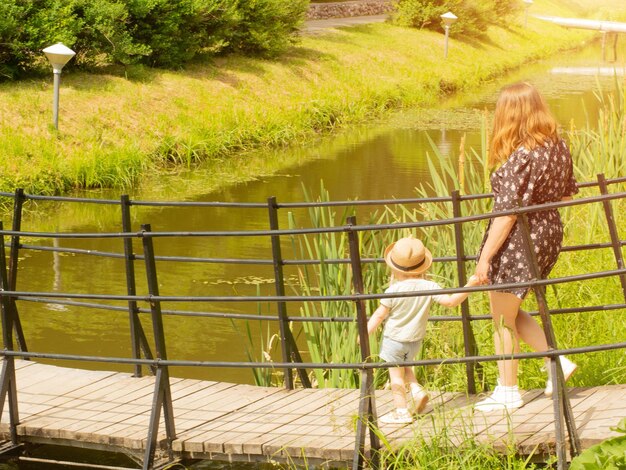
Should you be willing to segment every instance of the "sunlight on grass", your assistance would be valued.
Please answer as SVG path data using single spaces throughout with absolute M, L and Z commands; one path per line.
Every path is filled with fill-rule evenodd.
M 275 61 L 229 56 L 210 63 L 197 63 L 180 72 L 133 67 L 114 69 L 98 74 L 64 73 L 61 92 L 60 132 L 51 129 L 51 84 L 48 78 L 0 85 L 0 160 L 3 170 L 0 180 L 0 190 L 10 190 L 22 186 L 27 192 L 46 194 L 66 192 L 73 188 L 128 188 L 137 184 L 148 173 L 175 166 L 190 168 L 197 163 L 229 156 L 252 148 L 284 146 L 296 140 L 301 141 L 377 116 L 399 107 L 433 105 L 443 94 L 469 90 L 488 80 L 522 64 L 580 44 L 594 35 L 590 32 L 560 29 L 539 21 L 532 21 L 528 30 L 515 23 L 506 29 L 492 27 L 483 42 L 456 40 L 451 44 L 449 61 L 441 60 L 442 34 L 401 28 L 385 24 L 369 25 L 335 31 L 315 37 L 304 36 L 300 44 Z M 535 10 L 557 8 L 565 15 L 570 11 L 559 3 L 537 0 Z

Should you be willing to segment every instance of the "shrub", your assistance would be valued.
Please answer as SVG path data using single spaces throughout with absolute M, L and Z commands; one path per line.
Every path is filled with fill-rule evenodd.
M 0 77 L 11 78 L 15 73 L 19 62 L 18 55 L 19 50 L 16 46 L 19 39 L 19 28 L 22 23 L 26 13 L 24 7 L 18 6 L 14 0 L 4 0 L 0 5 Z
M 76 51 L 77 55 L 71 66 L 142 63 L 147 65 L 173 68 L 182 66 L 201 53 L 217 53 L 221 51 L 231 51 L 272 56 L 286 49 L 292 42 L 307 9 L 308 0 L 97 0 L 0 0 L 0 78 L 13 78 L 21 72 L 31 70 L 45 62 L 40 49 L 57 42 L 62 42 Z
M 293 43 L 294 35 L 303 21 L 309 4 L 309 0 L 237 0 L 238 19 L 237 26 L 233 35 L 230 40 L 229 50 L 241 52 L 247 54 L 257 54 L 267 56 L 273 56 L 283 51 Z
M 232 2 L 224 0 L 128 0 L 129 18 L 127 27 L 134 40 L 149 51 L 145 62 L 154 66 L 177 67 L 193 59 L 197 53 L 205 48 L 214 51 L 220 49 L 227 41 L 225 27 L 233 24 L 235 20 L 235 9 Z
M 392 16 L 395 23 L 401 26 L 431 29 L 437 31 L 442 31 L 442 22 L 439 16 L 449 11 L 453 12 L 459 18 L 450 29 L 450 35 L 461 35 L 478 37 L 484 34 L 488 25 L 501 21 L 519 11 L 521 5 L 515 0 L 396 0 L 394 12 Z
M 81 28 L 72 47 L 77 54 L 75 62 L 82 65 L 102 65 L 112 62 L 116 62 L 125 64 L 133 62 L 133 57 L 149 56 L 150 48 L 135 41 L 127 29 L 127 25 L 129 18 L 128 10 L 125 3 L 114 0 L 100 0 L 96 2 L 89 0 L 73 0 L 74 13 L 81 23 Z
M 40 49 L 57 42 L 74 43 L 77 34 L 81 26 L 72 11 L 71 4 L 57 0 L 37 0 L 29 2 L 18 0 L 3 0 L 0 5 L 0 73 L 11 78 L 18 74 L 22 69 L 35 66 L 45 60 Z

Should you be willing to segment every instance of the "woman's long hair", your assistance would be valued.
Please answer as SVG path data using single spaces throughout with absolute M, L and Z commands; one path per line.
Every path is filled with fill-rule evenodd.
M 548 108 L 546 103 L 534 86 L 526 82 L 520 82 L 508 86 L 502 89 L 496 105 L 490 151 L 488 162 L 491 167 L 505 161 L 518 147 L 523 146 L 528 150 L 532 150 L 548 141 L 557 142 L 558 138 L 557 123 Z

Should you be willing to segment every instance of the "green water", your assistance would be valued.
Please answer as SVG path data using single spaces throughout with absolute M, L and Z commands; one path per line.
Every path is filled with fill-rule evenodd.
M 583 51 L 560 56 L 544 63 L 533 65 L 481 89 L 445 102 L 436 110 L 407 110 L 390 116 L 383 122 L 372 122 L 305 145 L 269 152 L 250 153 L 240 158 L 285 162 L 281 170 L 253 181 L 230 185 L 218 192 L 202 193 L 203 182 L 214 177 L 214 167 L 201 168 L 155 178 L 150 188 L 139 189 L 130 195 L 133 199 L 152 200 L 265 202 L 269 196 L 276 196 L 279 202 L 304 201 L 303 187 L 318 195 L 321 180 L 334 200 L 397 198 L 415 197 L 415 187 L 430 181 L 426 155 L 432 152 L 431 140 L 446 158 L 457 159 L 461 137 L 466 136 L 466 148 L 480 148 L 480 113 L 492 109 L 499 88 L 505 83 L 528 78 L 542 91 L 561 124 L 582 126 L 588 118 L 593 123 L 597 116 L 595 93 L 598 85 L 610 90 L 613 78 L 583 74 L 553 73 L 556 67 L 599 67 L 600 52 L 596 46 Z M 131 357 L 127 314 L 48 304 L 20 302 L 18 306 L 29 351 L 85 355 Z M 122 260 L 77 255 L 23 250 L 19 261 L 18 290 L 79 293 L 126 294 L 124 265 Z M 161 295 L 205 296 L 214 295 L 241 295 L 273 295 L 273 270 L 272 266 L 224 265 L 161 262 L 157 266 Z M 229 320 L 165 316 L 164 320 L 168 355 L 170 359 L 216 361 L 247 361 L 242 337 Z M 146 222 L 159 231 L 263 230 L 268 228 L 267 209 L 197 208 L 150 208 L 133 206 L 133 230 Z M 28 204 L 22 229 L 36 231 L 121 232 L 119 207 L 38 202 Z M 157 255 L 172 256 L 247 258 L 271 259 L 269 240 L 263 237 L 159 239 L 154 244 Z M 252 376 L 249 370 L 220 368 L 173 368 L 172 376 L 251 383 Z M 163 308 L 215 312 L 256 313 L 259 308 L 265 313 L 276 312 L 276 306 L 238 303 L 190 304 L 164 304 Z M 123 251 L 121 240 L 60 240 L 57 246 L 119 252 Z M 130 371 L 128 366 L 100 365 L 93 363 L 53 362 L 58 365 Z M 137 262 L 138 293 L 146 293 L 145 272 Z M 116 193 L 87 193 L 89 197 L 119 199 Z M 304 210 L 294 210 L 295 217 L 304 226 L 308 225 Z M 51 246 L 53 241 L 24 239 L 23 243 Z M 285 239 L 283 254 L 287 259 L 296 257 Z M 287 210 L 280 210 L 280 226 L 287 227 Z M 1 468 L 21 469 L 44 468 L 12 464 Z M 252 325 L 255 338 L 268 327 Z M 143 315 L 143 324 L 150 337 L 149 316 Z M 297 314 L 297 306 L 288 305 L 289 314 Z M 293 279 L 294 272 L 286 269 L 287 279 Z M 141 245 L 135 240 L 135 252 L 141 252 Z M 367 222 L 366 214 L 360 212 L 359 220 Z

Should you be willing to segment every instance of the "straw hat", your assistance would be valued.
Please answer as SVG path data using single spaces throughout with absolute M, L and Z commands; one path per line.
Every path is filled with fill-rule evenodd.
M 432 265 L 432 254 L 419 239 L 408 237 L 399 239 L 397 242 L 392 243 L 385 249 L 384 258 L 387 265 L 394 271 L 406 274 L 419 274 L 425 272 Z

